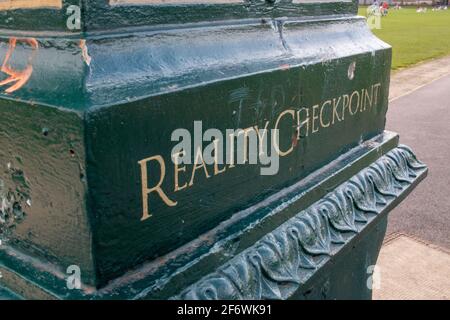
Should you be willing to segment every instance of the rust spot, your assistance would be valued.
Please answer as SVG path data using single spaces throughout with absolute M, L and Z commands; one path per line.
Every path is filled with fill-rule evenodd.
M 6 94 L 7 93 L 11 93 L 19 89 L 25 85 L 31 77 L 33 70 L 32 61 L 36 52 L 38 48 L 38 44 L 37 40 L 33 38 L 19 39 L 13 37 L 9 39 L 9 47 L 0 70 L 2 72 L 8 75 L 9 77 L 0 82 L 0 87 L 11 83 L 15 83 L 8 88 L 4 90 Z M 9 61 L 16 47 L 17 41 L 25 42 L 32 47 L 33 51 L 32 55 L 29 57 L 27 66 L 22 70 L 15 70 L 10 66 Z
M 298 137 L 298 130 L 297 130 L 293 133 L 292 137 L 291 142 L 292 140 L 292 146 L 295 147 L 297 146 L 298 142 L 297 135 Z

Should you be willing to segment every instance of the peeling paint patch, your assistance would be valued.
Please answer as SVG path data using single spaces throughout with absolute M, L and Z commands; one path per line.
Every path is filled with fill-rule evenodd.
M 6 239 L 14 227 L 24 219 L 26 215 L 25 208 L 32 205 L 29 185 L 25 176 L 22 170 L 12 167 L 10 163 L 7 164 L 7 173 L 11 179 L 8 179 L 11 185 L 7 185 L 6 180 L 0 179 L 0 239 Z

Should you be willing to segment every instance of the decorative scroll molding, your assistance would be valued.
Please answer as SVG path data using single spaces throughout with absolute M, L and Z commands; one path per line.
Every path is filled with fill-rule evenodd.
M 286 299 L 291 295 L 314 274 L 316 270 L 334 255 L 349 241 L 363 229 L 410 185 L 427 167 L 418 161 L 412 151 L 406 146 L 400 146 L 385 155 L 331 192 L 308 208 L 286 222 L 218 269 L 187 288 L 174 299 Z

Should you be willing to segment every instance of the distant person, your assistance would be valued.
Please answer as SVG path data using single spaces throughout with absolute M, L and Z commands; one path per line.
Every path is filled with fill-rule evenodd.
M 389 6 L 387 2 L 385 1 L 383 2 L 382 3 L 380 8 L 382 15 L 382 16 L 386 16 L 388 14 L 388 10 Z

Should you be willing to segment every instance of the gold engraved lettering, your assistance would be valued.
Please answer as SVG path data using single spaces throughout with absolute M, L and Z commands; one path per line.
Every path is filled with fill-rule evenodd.
M 186 172 L 186 166 L 179 167 L 180 157 L 183 156 L 184 152 L 182 151 L 173 155 L 174 161 L 174 192 L 180 191 L 181 190 L 187 187 L 187 182 L 186 182 L 181 186 L 179 186 L 179 172 Z
M 256 124 L 244 129 L 227 129 L 212 141 L 214 148 L 207 155 L 214 154 L 214 159 L 210 162 L 206 163 L 203 157 L 202 147 L 198 147 L 191 170 L 191 166 L 181 162 L 181 158 L 184 154 L 184 150 L 172 155 L 174 175 L 173 188 L 174 192 L 189 188 L 194 185 L 197 171 L 203 169 L 206 179 L 225 173 L 238 164 L 255 163 L 253 157 L 258 153 L 249 153 L 249 148 L 253 149 L 258 147 L 260 156 L 267 152 L 265 144 L 271 144 L 277 154 L 282 157 L 289 155 L 298 144 L 297 141 L 312 134 L 316 133 L 337 123 L 345 121 L 345 115 L 350 118 L 360 112 L 368 111 L 377 106 L 380 97 L 381 83 L 377 83 L 365 88 L 356 90 L 312 105 L 308 107 L 298 107 L 286 109 L 271 120 L 266 120 L 261 128 Z M 143 210 L 141 221 L 145 220 L 152 216 L 149 206 L 149 195 L 154 191 L 167 206 L 173 207 L 177 205 L 176 201 L 171 200 L 162 188 L 166 172 L 166 164 L 161 154 L 138 161 L 141 171 L 142 202 Z M 295 128 L 296 133 L 290 136 L 290 147 L 286 150 L 280 150 L 279 134 L 280 130 L 287 130 Z M 159 165 L 159 180 L 156 184 L 149 183 L 154 186 L 149 186 L 148 173 L 150 162 L 154 162 L 152 166 Z M 221 138 L 227 141 L 227 160 L 224 164 L 222 159 L 219 155 L 222 143 Z M 191 174 L 189 182 L 184 179 L 180 182 L 188 170 Z M 274 129 L 271 135 L 272 141 L 267 142 L 270 128 Z M 244 148 L 235 155 L 237 141 L 237 148 Z M 211 170 L 211 175 L 207 170 Z M 235 159 L 237 155 L 237 163 Z
M 313 109 L 312 122 L 312 133 L 316 133 L 319 129 L 318 125 L 317 127 L 316 124 L 318 119 L 319 121 L 319 117 L 318 113 L 319 109 L 319 105 L 315 105 L 311 108 Z
M 350 115 L 354 115 L 358 112 L 360 101 L 360 95 L 358 91 L 355 91 L 351 94 L 349 104 L 349 109 Z M 354 113 L 352 108 L 353 104 L 353 101 L 355 101 L 354 97 L 355 95 L 357 96 L 356 101 L 357 102 L 356 107 L 354 111 Z
M 214 175 L 217 175 L 226 171 L 226 166 L 225 166 L 221 169 L 219 169 L 219 158 L 218 156 L 220 151 L 218 147 L 218 140 L 214 140 L 215 155 L 214 158 Z
M 278 129 L 279 123 L 281 119 L 284 115 L 290 114 L 295 121 L 295 110 L 289 109 L 284 111 L 278 116 L 278 117 L 276 121 L 274 129 L 275 129 L 275 131 L 273 135 L 273 139 L 272 144 L 273 142 L 274 149 L 281 157 L 285 156 L 292 152 L 294 147 L 294 144 L 292 143 L 290 148 L 286 151 L 281 151 L 278 144 L 278 134 L 279 136 Z
M 210 177 L 206 167 L 206 163 L 204 162 L 202 153 L 201 148 L 199 148 L 196 153 L 193 170 L 192 171 L 191 180 L 190 178 L 189 186 L 192 186 L 194 183 L 195 174 L 198 169 L 203 168 L 205 173 L 206 178 L 208 178 Z
M 301 108 L 301 109 L 297 111 L 297 140 L 300 140 L 301 133 L 301 129 L 305 126 L 306 126 L 306 133 L 302 136 L 307 137 L 309 133 L 309 109 L 307 108 Z M 303 121 L 301 115 L 302 111 L 306 113 L 305 119 Z
M 336 119 L 340 122 L 342 120 L 344 120 L 339 117 L 339 115 L 337 111 L 337 107 L 338 107 L 340 102 L 342 98 L 340 95 L 336 102 L 336 98 L 333 98 L 333 118 L 332 122 L 333 126 L 335 123 L 335 119 Z
M 331 120 L 328 121 L 328 123 L 325 123 L 323 119 L 324 109 L 326 105 L 329 105 L 331 108 L 331 100 L 328 100 L 323 103 L 321 108 L 320 111 L 320 123 L 323 128 L 326 128 L 330 126 L 331 124 Z
M 143 209 L 143 213 L 141 221 L 148 219 L 152 216 L 149 211 L 148 196 L 151 192 L 156 192 L 164 202 L 167 206 L 176 206 L 177 202 L 170 200 L 161 188 L 163 182 L 165 177 L 165 164 L 164 160 L 161 155 L 157 155 L 138 161 L 141 169 L 141 179 L 142 191 Z M 154 186 L 149 189 L 148 184 L 147 163 L 151 161 L 157 161 L 160 166 L 160 179 L 158 183 Z

